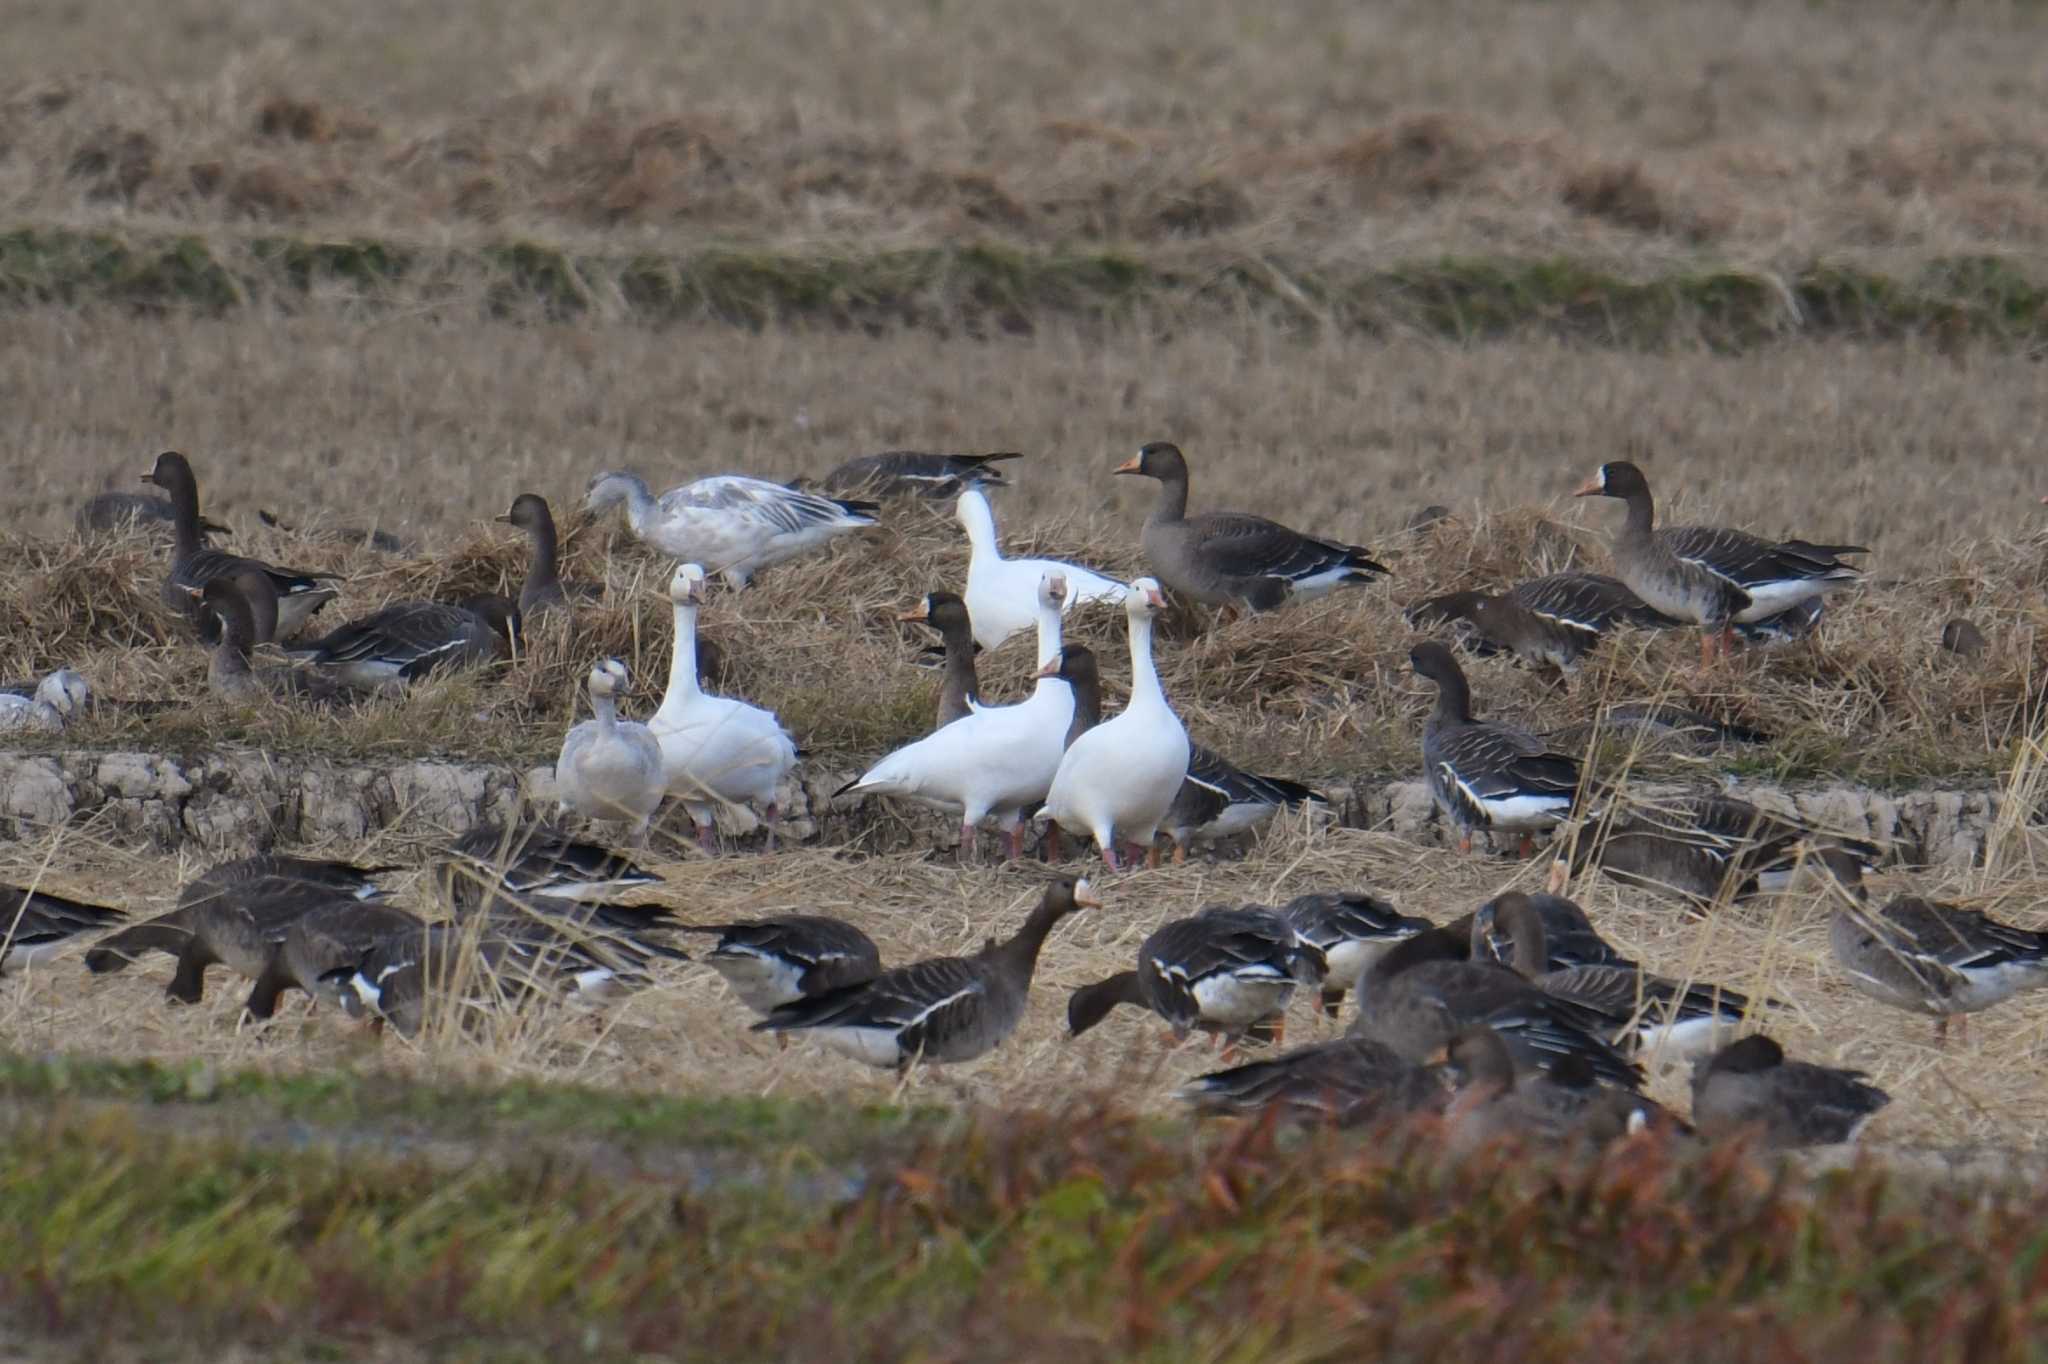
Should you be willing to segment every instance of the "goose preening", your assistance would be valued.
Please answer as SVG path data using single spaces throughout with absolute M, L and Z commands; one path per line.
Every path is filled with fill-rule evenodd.
M 169 499 L 155 495 L 121 491 L 106 491 L 91 497 L 79 506 L 74 519 L 75 529 L 81 537 L 101 533 L 131 531 L 141 529 L 174 529 L 176 518 L 175 506 Z M 233 535 L 229 528 L 202 517 L 199 524 L 202 537 Z
M 1698 624 L 1702 631 L 1702 664 L 1727 651 L 1734 624 L 1761 622 L 1861 579 L 1861 570 L 1841 561 L 1841 555 L 1867 553 L 1865 546 L 1817 545 L 1801 540 L 1771 542 L 1733 529 L 1698 527 L 1654 529 L 1654 501 L 1645 475 L 1633 462 L 1617 461 L 1605 464 L 1575 495 L 1613 497 L 1627 504 L 1627 520 L 1612 549 L 1618 576 L 1647 604 L 1669 616 Z
M 1278 1056 L 1204 1074 L 1182 1086 L 1175 1095 L 1198 1112 L 1211 1115 L 1254 1115 L 1273 1109 L 1294 1120 L 1351 1127 L 1391 1121 L 1416 1114 L 1442 1112 L 1450 1096 L 1443 1067 L 1415 1063 L 1372 1038 L 1348 1037 L 1296 1049 Z
M 79 935 L 104 931 L 120 926 L 127 918 L 124 910 L 73 899 L 48 892 L 9 885 L 0 885 L 0 976 L 32 966 L 46 959 Z
M 797 763 L 797 746 L 773 713 L 739 700 L 705 693 L 700 685 L 697 652 L 697 619 L 705 582 L 704 571 L 698 564 L 684 563 L 673 574 L 669 589 L 674 621 L 674 640 L 668 689 L 648 725 L 657 741 L 665 783 L 691 816 L 701 848 L 714 852 L 718 806 L 760 805 L 767 828 L 767 847 L 774 847 L 778 785 Z
M 2048 935 L 2001 922 L 1979 911 L 1909 895 L 1897 896 L 1880 908 L 1870 902 L 1860 858 L 1841 849 L 1823 848 L 1810 852 L 1810 861 L 1838 901 L 1830 922 L 1830 948 L 1836 964 L 1854 989 L 1892 1007 L 1934 1018 L 1936 1045 L 1946 1043 L 1950 1018 L 1965 1032 L 1969 1014 L 1990 1008 L 2021 992 L 2048 986 Z
M 1023 814 L 1034 805 L 1045 800 L 1066 755 L 1065 741 L 1074 717 L 1075 699 L 1071 685 L 1057 674 L 1061 627 L 1060 603 L 1067 593 L 1063 579 L 1049 573 L 1038 588 L 1040 654 L 1055 661 L 1052 669 L 1042 669 L 1030 698 L 1010 706 L 986 706 L 881 759 L 863 775 L 833 793 L 907 797 L 960 813 L 962 862 L 975 859 L 976 832 L 982 820 L 992 815 L 1007 838 L 1009 858 L 1021 857 Z
M 940 634 L 944 653 L 943 672 L 934 725 L 938 729 L 968 714 L 980 704 L 972 624 L 964 599 L 950 592 L 939 591 L 928 594 L 913 607 L 896 618 L 901 622 L 923 622 Z
M 343 685 L 358 690 L 378 692 L 400 689 L 439 670 L 479 666 L 510 659 L 521 628 L 521 611 L 506 597 L 493 593 L 474 596 L 459 604 L 416 601 L 392 603 L 363 618 L 347 623 L 321 638 L 285 649 L 286 655 L 295 661 L 322 669 Z
M 514 825 L 482 824 L 455 841 L 436 862 L 433 873 L 444 897 L 459 910 L 479 905 L 497 893 L 604 903 L 623 893 L 662 883 L 662 877 L 600 844 L 575 839 L 546 824 Z
M 1064 615 L 1080 603 L 1123 601 L 1127 591 L 1126 585 L 1083 567 L 1051 559 L 1006 559 L 1001 555 L 994 512 L 984 492 L 970 487 L 961 493 L 954 509 L 970 543 L 970 558 L 964 599 L 973 627 L 973 641 L 987 650 L 1036 625 L 1039 584 L 1048 576 L 1058 576 L 1064 585 L 1060 608 Z M 1041 647 L 1040 665 L 1050 661 Z
M 873 980 L 883 972 L 878 948 L 866 934 L 849 923 L 826 916 L 791 914 L 728 923 L 680 926 L 683 932 L 717 936 L 719 941 L 704 960 L 718 972 L 742 1003 L 757 1015 L 767 1016 L 779 1007 Z
M 84 714 L 93 701 L 90 685 L 82 675 L 67 667 L 60 667 L 41 679 L 29 695 L 0 691 L 0 732 L 25 731 L 56 733 Z
M 1568 1057 L 1546 1068 L 1518 1067 L 1512 1047 L 1495 1029 L 1482 1025 L 1462 1029 L 1446 1046 L 1446 1065 L 1458 1081 L 1445 1113 L 1451 1152 L 1462 1154 L 1499 1141 L 1553 1148 L 1560 1143 L 1598 1148 L 1652 1125 L 1673 1128 L 1680 1126 L 1660 1105 L 1634 1091 L 1602 1083 L 1591 1065 L 1579 1057 Z
M 1428 599 L 1405 612 L 1408 622 L 1417 628 L 1454 622 L 1466 632 L 1468 645 L 1481 654 L 1506 651 L 1531 664 L 1546 664 L 1569 672 L 1609 632 L 1622 627 L 1662 629 L 1683 623 L 1649 607 L 1619 579 L 1597 574 L 1564 571 L 1524 582 L 1498 594 L 1465 590 Z
M 584 511 L 597 514 L 623 502 L 632 532 L 649 546 L 680 561 L 704 564 L 735 588 L 744 588 L 754 573 L 821 546 L 840 535 L 875 525 L 873 503 L 830 498 L 760 479 L 737 475 L 708 476 L 653 497 L 641 477 L 628 471 L 605 471 L 593 476 L 588 486 Z
M 525 532 L 529 543 L 529 565 L 518 596 L 518 609 L 524 616 L 537 618 L 550 612 L 571 610 L 571 590 L 559 577 L 559 542 L 552 512 L 545 498 L 528 491 L 516 496 L 508 512 L 493 519 Z M 593 599 L 599 594 L 593 585 L 579 584 L 572 590 L 578 599 Z
M 425 930 L 424 922 L 412 914 L 388 904 L 337 897 L 311 908 L 290 922 L 254 981 L 244 1006 L 244 1015 L 259 1022 L 272 1018 L 281 993 L 295 987 L 314 1000 L 347 1011 L 356 997 L 351 982 L 363 957 L 383 940 Z
M 1173 862 L 1184 863 L 1190 844 L 1227 838 L 1252 831 L 1271 821 L 1279 811 L 1312 803 L 1327 805 L 1325 798 L 1302 783 L 1283 778 L 1263 776 L 1244 771 L 1205 746 L 1191 744 L 1188 771 L 1162 823 L 1174 843 Z
M 905 495 L 938 501 L 956 496 L 968 488 L 982 485 L 1005 486 L 1007 479 L 996 463 L 1021 458 L 1021 452 L 1000 452 L 974 455 L 891 451 L 846 460 L 820 479 L 819 486 L 832 496 L 883 499 Z
M 1409 654 L 1414 671 L 1437 685 L 1437 707 L 1425 727 L 1422 746 L 1426 778 L 1436 805 L 1458 831 L 1460 850 L 1469 852 L 1474 831 L 1520 833 L 1523 856 L 1533 848 L 1533 833 L 1553 828 L 1571 812 L 1580 778 L 1578 760 L 1555 750 L 1539 737 L 1509 725 L 1479 721 L 1473 718 L 1469 686 L 1456 660 L 1444 645 L 1431 641 L 1416 645 Z
M 1391 903 L 1364 892 L 1320 892 L 1301 895 L 1277 911 L 1293 928 L 1302 941 L 1323 952 L 1327 969 L 1321 987 L 1321 1003 L 1326 1014 L 1333 1018 L 1339 1013 L 1345 993 L 1357 989 L 1366 971 L 1393 946 L 1435 926 L 1429 920 L 1400 913 Z
M 208 548 L 203 533 L 197 482 L 188 460 L 178 452 L 163 452 L 142 479 L 164 489 L 174 506 L 175 544 L 171 567 L 162 587 L 162 599 L 173 612 L 189 619 L 203 642 L 212 643 L 221 637 L 217 613 L 198 608 L 197 591 L 216 579 L 250 568 L 267 577 L 278 600 L 275 622 L 251 643 L 263 643 L 296 634 L 308 619 L 338 593 L 329 583 L 336 575 L 279 568 L 254 559 Z
M 1825 834 L 1800 822 L 1767 812 L 1750 803 L 1716 791 L 1655 799 L 1634 804 L 1617 813 L 1590 816 L 1574 836 L 1565 871 L 1552 870 L 1558 891 L 1568 878 L 1594 865 L 1616 882 L 1673 896 L 1695 910 L 1787 889 L 1806 847 L 1837 846 L 1872 864 L 1881 851 L 1867 841 Z
M 374 527 L 348 526 L 308 526 L 288 524 L 270 510 L 258 508 L 258 517 L 262 524 L 283 533 L 321 540 L 333 544 L 369 549 L 388 554 L 410 553 L 410 546 L 397 535 Z
M 1868 1119 L 1892 1101 L 1886 1092 L 1868 1083 L 1864 1072 L 1786 1060 L 1781 1045 L 1764 1034 L 1751 1034 L 1694 1063 L 1691 1085 L 1693 1121 L 1702 1136 L 1713 1141 L 1748 1133 L 1769 1148 L 1793 1148 L 1855 1141 Z
M 1052 882 L 1016 934 L 1005 942 L 990 941 L 973 956 L 933 958 L 885 971 L 869 981 L 784 1005 L 752 1026 L 755 1031 L 806 1032 L 831 1049 L 871 1066 L 903 1070 L 914 1062 L 951 1063 L 972 1060 L 990 1051 L 1012 1034 L 1023 1017 L 1035 965 L 1048 932 L 1064 916 L 1100 904 L 1086 880 L 1063 879 Z
M 208 678 L 210 692 L 227 701 L 238 703 L 284 697 L 295 697 L 329 703 L 336 698 L 336 684 L 330 679 L 289 669 L 253 667 L 250 656 L 257 645 L 276 637 L 279 600 L 272 580 L 257 565 L 243 564 L 210 579 L 204 586 L 184 588 L 219 625 L 209 659 Z
M 1292 598 L 1311 599 L 1344 584 L 1369 582 L 1388 571 L 1363 548 L 1309 536 L 1259 516 L 1224 511 L 1187 516 L 1188 470 L 1182 451 L 1168 442 L 1149 443 L 1114 473 L 1155 478 L 1161 485 L 1159 500 L 1143 525 L 1142 546 L 1152 574 L 1176 592 L 1207 605 L 1269 610 Z
M 1328 969 L 1322 950 L 1303 941 L 1286 919 L 1266 909 L 1213 907 L 1189 917 L 1169 921 L 1147 936 L 1138 948 L 1136 967 L 1075 990 L 1067 1008 L 1071 1036 L 1078 1036 L 1093 1028 L 1119 1004 L 1149 1009 L 1169 1024 L 1177 1041 L 1196 1028 L 1234 1042 L 1256 1029 L 1278 1040 L 1283 1014 L 1298 985 L 1317 986 Z
M 1121 713 L 1077 736 L 1060 759 L 1038 818 L 1053 820 L 1069 832 L 1085 831 L 1096 838 L 1107 866 L 1118 870 L 1117 839 L 1143 850 L 1149 865 L 1157 866 L 1159 855 L 1154 839 L 1187 774 L 1191 749 L 1183 724 L 1169 706 L 1160 685 L 1152 653 L 1153 621 L 1166 605 L 1158 582 L 1142 577 L 1132 583 L 1125 601 L 1133 679 L 1129 702 Z M 1040 671 L 1047 681 L 1058 668 L 1057 656 Z
M 587 683 L 595 718 L 573 726 L 566 735 L 556 762 L 555 789 L 562 812 L 573 810 L 592 819 L 625 821 L 636 844 L 645 841 L 648 827 L 666 792 L 661 746 L 647 725 L 618 719 L 614 694 L 627 686 L 627 670 L 618 659 L 604 659 L 592 669 Z

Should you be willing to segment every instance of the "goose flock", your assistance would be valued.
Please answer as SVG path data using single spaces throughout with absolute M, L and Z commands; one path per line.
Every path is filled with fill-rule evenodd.
M 637 473 L 608 469 L 588 481 L 585 513 L 622 508 L 631 533 L 673 566 L 671 669 L 660 705 L 642 721 L 622 713 L 628 673 L 617 658 L 590 661 L 588 712 L 563 735 L 546 813 L 471 831 L 422 867 L 444 914 L 431 920 L 388 902 L 388 868 L 267 854 L 213 866 L 151 920 L 33 889 L 0 887 L 0 970 L 20 971 L 77 939 L 94 974 L 169 956 L 168 1000 L 197 1003 L 214 965 L 250 982 L 246 1018 L 269 1019 L 287 989 L 407 1037 L 553 998 L 603 1002 L 645 984 L 695 936 L 717 939 L 704 957 L 763 1031 L 888 1070 L 969 1061 L 1002 1045 L 1024 1018 L 1041 946 L 1069 915 L 1110 912 L 1114 888 L 1056 870 L 1010 933 L 973 953 L 891 964 L 856 926 L 815 914 L 700 924 L 629 898 L 661 883 L 636 857 L 672 801 L 714 858 L 736 811 L 757 814 L 774 849 L 781 793 L 804 755 L 775 713 L 707 688 L 696 623 L 711 580 L 739 592 L 758 574 L 877 524 L 888 498 L 950 501 L 970 551 L 965 583 L 934 588 L 901 616 L 939 635 L 943 673 L 931 732 L 877 759 L 834 799 L 911 801 L 957 820 L 963 863 L 992 828 L 1011 862 L 1095 855 L 1112 875 L 1252 831 L 1279 812 L 1327 803 L 1304 783 L 1246 772 L 1191 739 L 1161 681 L 1154 624 L 1170 604 L 1255 614 L 1390 577 L 1369 550 L 1240 512 L 1189 512 L 1190 462 L 1177 446 L 1159 441 L 1112 471 L 1160 484 L 1138 540 L 1149 572 L 1128 582 L 1061 560 L 1004 558 L 990 495 L 1017 456 L 893 452 L 854 459 L 812 488 L 729 474 L 654 493 Z M 1552 842 L 1547 890 L 1502 892 L 1466 912 L 1433 918 L 1356 887 L 1311 888 L 1284 905 L 1217 905 L 1157 926 L 1127 969 L 1071 993 L 1069 1034 L 1100 1027 L 1119 1005 L 1155 1014 L 1177 1040 L 1198 1031 L 1238 1048 L 1277 1048 L 1298 990 L 1339 1035 L 1206 1074 L 1177 1091 L 1200 1114 L 1266 1114 L 1346 1126 L 1432 1114 L 1467 1144 L 1501 1133 L 1601 1142 L 1651 1128 L 1793 1146 L 1849 1140 L 1889 1099 L 1859 1073 L 1798 1061 L 1756 1028 L 1781 1002 L 1658 972 L 1619 953 L 1566 891 L 1593 872 L 1701 913 L 1762 895 L 1792 895 L 1830 915 L 1832 956 L 1845 982 L 1882 1003 L 1948 1024 L 2048 982 L 2048 936 L 1907 894 L 1877 905 L 1868 888 L 1882 851 L 1709 791 L 1639 807 L 1587 778 L 1579 742 L 1480 717 L 1461 658 L 1503 653 L 1568 674 L 1616 631 L 1696 628 L 1706 670 L 1736 647 L 1810 635 L 1830 595 L 1859 581 L 1861 546 L 1759 538 L 1731 528 L 1659 526 L 1643 470 L 1612 461 L 1577 491 L 1625 503 L 1611 574 L 1569 573 L 1437 597 L 1410 607 L 1412 669 L 1438 697 L 1416 741 L 1422 776 L 1461 857 L 1500 839 L 1522 858 Z M 160 598 L 209 653 L 209 686 L 227 699 L 274 704 L 399 692 L 438 670 L 516 662 L 527 622 L 579 609 L 597 589 L 562 581 L 555 520 L 543 496 L 522 491 L 499 518 L 529 538 L 529 569 L 516 594 L 394 603 L 313 639 L 301 635 L 336 594 L 333 578 L 216 549 L 190 460 L 167 451 L 144 477 L 169 499 L 88 503 L 79 525 L 167 518 L 173 535 Z M 1123 709 L 1104 716 L 1095 654 L 1062 634 L 1077 610 L 1122 612 L 1133 681 Z M 0 700 L 0 729 L 59 730 L 92 702 L 87 680 L 63 668 Z M 995 705 L 977 683 L 976 654 L 1030 630 L 1038 664 L 1028 696 Z M 1645 701 L 1608 707 L 1609 721 L 1737 743 L 1756 736 L 1678 707 Z M 1649 1073 L 1685 1061 L 1693 1066 L 1689 1122 L 1642 1095 Z M 270 645 L 290 666 L 258 664 Z

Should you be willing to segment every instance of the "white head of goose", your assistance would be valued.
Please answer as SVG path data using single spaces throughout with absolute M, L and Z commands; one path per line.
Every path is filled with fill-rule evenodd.
M 516 496 L 508 512 L 493 519 L 524 531 L 529 541 L 531 560 L 518 597 L 518 608 L 524 615 L 537 617 L 551 611 L 567 610 L 571 604 L 559 575 L 559 542 L 551 510 L 545 498 L 529 491 Z
M 971 618 L 975 643 L 988 650 L 1036 625 L 1038 587 L 1047 576 L 1057 576 L 1063 583 L 1060 610 L 1065 615 L 1078 603 L 1100 601 L 1121 602 L 1127 590 L 1125 585 L 1079 565 L 1042 558 L 1006 559 L 1000 551 L 996 519 L 986 494 L 976 486 L 961 491 L 954 511 L 969 540 L 970 556 L 964 600 Z M 1039 662 L 1042 666 L 1049 658 L 1041 651 Z
M 1458 831 L 1461 851 L 1470 851 L 1473 832 L 1499 830 L 1521 834 L 1520 850 L 1525 857 L 1533 847 L 1533 832 L 1552 828 L 1570 813 L 1580 779 L 1579 764 L 1573 756 L 1553 751 L 1539 737 L 1509 725 L 1477 721 L 1472 714 L 1469 686 L 1460 667 L 1446 646 L 1429 640 L 1414 646 L 1409 655 L 1414 672 L 1436 684 L 1439 696 L 1435 710 L 1425 727 L 1422 747 L 1425 773 L 1435 803 Z
M 1787 1060 L 1780 1044 L 1764 1034 L 1751 1034 L 1694 1063 L 1692 1079 L 1692 1117 L 1701 1135 L 1711 1141 L 1747 1134 L 1772 1149 L 1854 1142 L 1869 1118 L 1891 1102 L 1889 1094 L 1867 1082 L 1863 1072 Z
M 744 588 L 754 573 L 820 546 L 847 532 L 873 526 L 876 504 L 825 497 L 764 480 L 738 475 L 708 476 L 653 497 L 640 476 L 628 471 L 603 471 L 591 478 L 584 509 L 595 514 L 624 503 L 632 532 L 650 546 L 676 559 L 710 565 L 734 588 Z
M 797 762 L 796 744 L 772 712 L 737 699 L 705 693 L 699 680 L 697 622 L 705 585 L 704 569 L 687 562 L 677 567 L 669 586 L 675 632 L 668 688 L 648 725 L 658 743 L 666 783 L 692 817 L 700 845 L 707 853 L 716 851 L 716 823 L 719 806 L 759 805 L 767 828 L 767 845 L 773 848 L 778 815 L 777 788 Z
M 1345 584 L 1368 582 L 1388 572 L 1364 548 L 1309 536 L 1259 516 L 1230 511 L 1187 516 L 1188 468 L 1182 452 L 1173 443 L 1155 442 L 1143 446 L 1135 457 L 1114 469 L 1115 474 L 1149 477 L 1161 483 L 1160 495 L 1142 530 L 1142 547 L 1155 575 L 1177 593 L 1211 606 L 1236 606 L 1256 611 L 1277 608 L 1291 597 L 1310 599 Z
M 60 732 L 67 724 L 83 715 L 92 700 L 91 688 L 82 675 L 67 667 L 61 667 L 41 678 L 31 694 L 26 696 L 11 692 L 0 693 L 0 732 L 24 730 L 52 733 Z
M 980 702 L 972 624 L 964 599 L 951 592 L 935 591 L 920 599 L 916 605 L 896 618 L 901 622 L 924 622 L 941 635 L 944 651 L 944 672 L 938 699 L 934 729 L 942 727 L 970 713 Z
M 1157 866 L 1156 834 L 1187 774 L 1191 751 L 1185 728 L 1170 707 L 1160 685 L 1152 653 L 1153 620 L 1166 604 L 1158 582 L 1144 577 L 1133 582 L 1125 602 L 1133 676 L 1130 699 L 1122 713 L 1076 737 L 1060 761 L 1040 814 L 1071 832 L 1085 830 L 1095 837 L 1111 870 L 1120 867 L 1116 849 L 1118 837 L 1144 851 L 1149 864 Z
M 1178 1041 L 1195 1028 L 1234 1040 L 1257 1029 L 1270 1040 L 1279 1040 L 1284 1011 L 1298 985 L 1319 985 L 1329 968 L 1321 950 L 1303 941 L 1284 918 L 1266 909 L 1213 907 L 1193 916 L 1169 921 L 1149 935 L 1138 947 L 1137 966 L 1076 990 L 1068 1001 L 1069 1034 L 1077 1037 L 1093 1028 L 1120 1003 L 1148 1009 L 1168 1023 Z
M 1627 460 L 1604 464 L 1574 495 L 1613 497 L 1627 504 L 1627 519 L 1612 551 L 1618 576 L 1650 606 L 1664 614 L 1701 625 L 1703 665 L 1730 647 L 1733 624 L 1763 622 L 1861 578 L 1861 571 L 1840 561 L 1840 555 L 1869 552 L 1864 546 L 1820 545 L 1801 540 L 1770 542 L 1733 529 L 1700 527 L 1654 529 L 1654 503 L 1648 482 L 1640 468 Z
M 560 808 L 600 820 L 618 820 L 629 824 L 635 843 L 644 841 L 650 823 L 666 791 L 661 748 L 647 725 L 617 719 L 615 694 L 627 685 L 627 669 L 618 659 L 601 660 L 589 674 L 588 687 L 595 718 L 573 726 L 566 736 L 557 759 L 555 781 Z
M 178 452 L 163 452 L 142 479 L 164 489 L 172 503 L 176 538 L 171 567 L 162 588 L 162 600 L 174 611 L 190 619 L 203 642 L 212 643 L 220 638 L 216 613 L 198 608 L 192 589 L 202 588 L 210 581 L 248 567 L 258 570 L 269 578 L 279 602 L 275 624 L 255 641 L 260 643 L 294 635 L 312 615 L 337 594 L 326 582 L 337 575 L 304 573 L 206 547 L 196 478 L 188 460 Z
M 1002 943 L 990 942 L 974 956 L 934 958 L 886 971 L 870 981 L 784 1005 L 753 1026 L 755 1031 L 808 1033 L 832 1049 L 871 1066 L 903 1070 L 914 1062 L 951 1063 L 975 1059 L 996 1047 L 1014 1031 L 1023 1016 L 1040 949 L 1051 928 L 1066 915 L 1101 904 L 1085 880 L 1062 879 L 1049 884 L 1037 906 L 1012 938 Z

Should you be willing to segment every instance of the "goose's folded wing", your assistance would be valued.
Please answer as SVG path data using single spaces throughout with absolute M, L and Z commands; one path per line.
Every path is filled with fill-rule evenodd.
M 1352 568 L 1363 572 L 1386 573 L 1385 567 L 1372 560 L 1366 549 L 1311 537 L 1261 517 L 1237 513 L 1214 513 L 1191 519 L 1200 529 L 1198 552 L 1216 572 L 1227 578 L 1274 577 L 1293 580 L 1340 568 Z
M 746 519 L 771 532 L 792 534 L 823 526 L 865 522 L 872 520 L 853 504 L 762 480 L 738 476 L 704 478 L 664 496 L 663 502 L 682 508 L 721 513 Z

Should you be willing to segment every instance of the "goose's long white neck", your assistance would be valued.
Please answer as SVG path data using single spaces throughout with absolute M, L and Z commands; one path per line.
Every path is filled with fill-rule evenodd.
M 1157 673 L 1152 649 L 1153 623 L 1149 615 L 1133 617 L 1129 619 L 1129 644 L 1133 674 L 1133 682 L 1129 709 L 1149 708 L 1165 711 L 1168 707 Z
M 697 656 L 697 608 L 692 604 L 676 603 L 673 609 L 675 634 L 668 687 L 661 708 L 665 710 L 687 704 L 699 695 Z
M 1037 629 L 1038 647 L 1037 662 L 1042 669 L 1061 655 L 1063 645 L 1062 614 L 1058 604 L 1048 604 L 1042 591 L 1038 601 L 1038 625 Z M 1038 686 L 1043 687 L 1047 682 L 1058 679 L 1041 679 Z
M 622 477 L 627 489 L 627 513 L 629 522 L 636 534 L 641 533 L 648 521 L 657 511 L 655 502 L 645 482 L 636 475 L 627 475 Z
M 963 494 L 959 506 L 959 515 L 970 543 L 971 559 L 978 560 L 998 561 L 1001 557 L 997 539 L 997 532 L 992 510 L 984 497 L 977 493 Z

